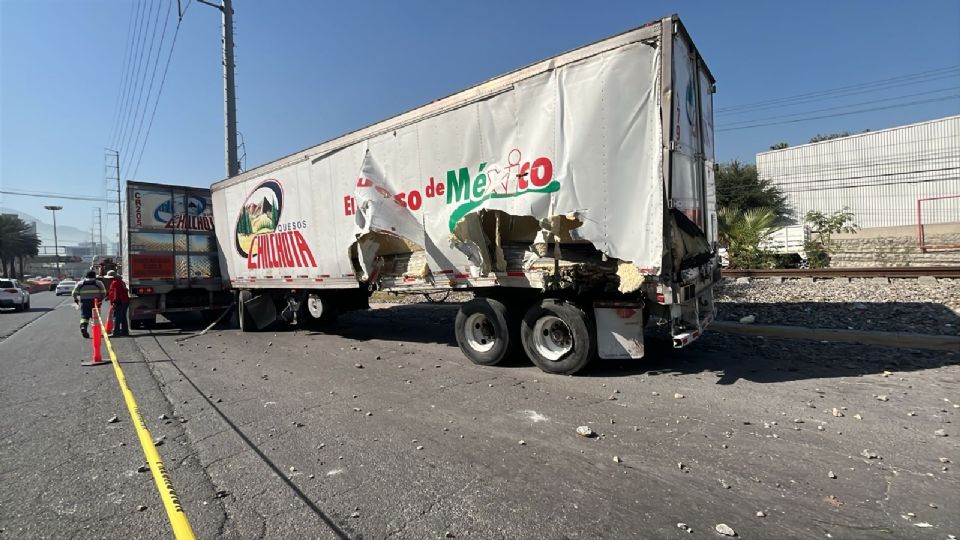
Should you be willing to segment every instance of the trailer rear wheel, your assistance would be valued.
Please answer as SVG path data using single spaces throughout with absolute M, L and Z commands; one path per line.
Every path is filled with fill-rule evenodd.
M 559 374 L 573 374 L 584 368 L 596 356 L 596 340 L 593 322 L 587 313 L 572 303 L 556 299 L 544 299 L 527 311 L 521 326 L 521 337 L 525 351 L 532 361 L 544 372 Z
M 240 329 L 244 332 L 252 332 L 258 329 L 251 315 L 244 304 L 253 299 L 253 294 L 248 290 L 241 290 L 238 294 L 237 304 Z
M 304 321 L 306 326 L 315 327 L 319 327 L 326 326 L 335 322 L 337 315 L 337 311 L 329 298 L 324 298 L 316 294 L 309 294 L 302 303 L 298 317 L 298 321 Z
M 511 354 L 519 340 L 517 324 L 512 319 L 505 305 L 499 301 L 491 298 L 475 298 L 461 306 L 457 314 L 455 324 L 455 333 L 458 344 L 465 355 L 475 364 L 489 366 L 496 365 Z

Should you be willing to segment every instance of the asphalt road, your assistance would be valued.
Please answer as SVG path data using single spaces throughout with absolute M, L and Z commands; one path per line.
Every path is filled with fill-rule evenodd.
M 452 308 L 402 305 L 348 315 L 324 333 L 289 330 L 252 334 L 226 329 L 187 339 L 189 332 L 166 327 L 114 343 L 130 384 L 154 437 L 166 436 L 160 450 L 199 538 L 719 538 L 713 527 L 725 522 L 742 538 L 943 538 L 960 533 L 959 431 L 952 422 L 960 411 L 960 352 L 921 351 L 709 333 L 693 346 L 675 352 L 663 338 L 649 337 L 647 359 L 628 362 L 601 362 L 579 377 L 548 376 L 520 359 L 499 367 L 472 366 L 453 344 Z M 150 474 L 135 472 L 144 459 L 110 367 L 79 368 L 89 345 L 76 334 L 76 312 L 65 303 L 12 334 L 2 312 L 0 400 L 0 538 L 172 538 Z M 34 297 L 34 309 L 57 304 L 41 294 Z M 599 434 L 589 440 L 574 433 L 583 424 Z

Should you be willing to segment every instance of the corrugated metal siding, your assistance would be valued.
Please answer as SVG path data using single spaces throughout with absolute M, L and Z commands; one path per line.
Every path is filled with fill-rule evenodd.
M 808 210 L 831 212 L 847 206 L 855 215 L 855 222 L 863 228 L 914 225 L 917 221 L 917 199 L 960 194 L 960 115 L 941 119 L 758 154 L 757 166 L 760 177 L 769 179 L 786 193 L 800 223 Z M 960 197 L 923 203 L 923 223 L 960 223 Z

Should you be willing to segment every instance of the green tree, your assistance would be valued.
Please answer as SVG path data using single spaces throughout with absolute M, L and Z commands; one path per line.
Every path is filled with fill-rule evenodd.
M 789 147 L 789 144 L 785 142 L 779 142 L 775 144 L 770 146 L 770 150 L 776 150 L 785 149 Z
M 832 238 L 833 234 L 846 233 L 855 233 L 859 230 L 859 226 L 853 222 L 854 216 L 847 206 L 842 209 L 829 214 L 818 211 L 808 211 L 805 216 L 805 220 L 812 234 L 817 236 L 806 241 L 804 247 L 811 267 L 826 267 L 829 263 L 829 254 L 835 253 L 836 245 Z
M 717 206 L 721 208 L 729 208 L 744 211 L 757 208 L 763 208 L 772 212 L 776 218 L 777 224 L 786 224 L 790 222 L 791 211 L 783 192 L 769 180 L 759 178 L 755 165 L 743 163 L 736 160 L 719 165 L 716 175 L 716 186 Z
M 750 268 L 769 267 L 774 261 L 774 256 L 760 246 L 777 227 L 778 218 L 775 212 L 769 208 L 754 208 L 743 211 L 735 207 L 721 207 L 718 212 L 719 235 L 721 242 L 727 246 L 731 266 L 735 268 Z
M 35 234 L 30 233 L 30 226 L 18 217 L 9 215 L 0 215 L 0 273 L 5 277 L 16 277 L 15 263 L 19 260 L 22 277 L 23 257 L 35 257 L 38 253 L 39 240 Z

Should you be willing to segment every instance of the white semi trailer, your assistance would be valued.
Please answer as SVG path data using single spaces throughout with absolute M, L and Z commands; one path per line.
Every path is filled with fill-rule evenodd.
M 225 179 L 212 186 L 212 203 L 223 276 L 236 292 L 241 330 L 258 330 L 280 318 L 305 325 L 329 322 L 338 312 L 365 307 L 371 291 L 414 292 L 469 290 L 476 296 L 457 313 L 455 335 L 464 354 L 475 363 L 493 366 L 519 347 L 545 372 L 575 373 L 594 358 L 640 358 L 643 354 L 643 327 L 651 316 L 670 329 L 677 348 L 694 341 L 714 317 L 711 287 L 719 277 L 716 232 L 712 98 L 714 80 L 677 16 L 671 16 L 528 66 L 383 121 Z

